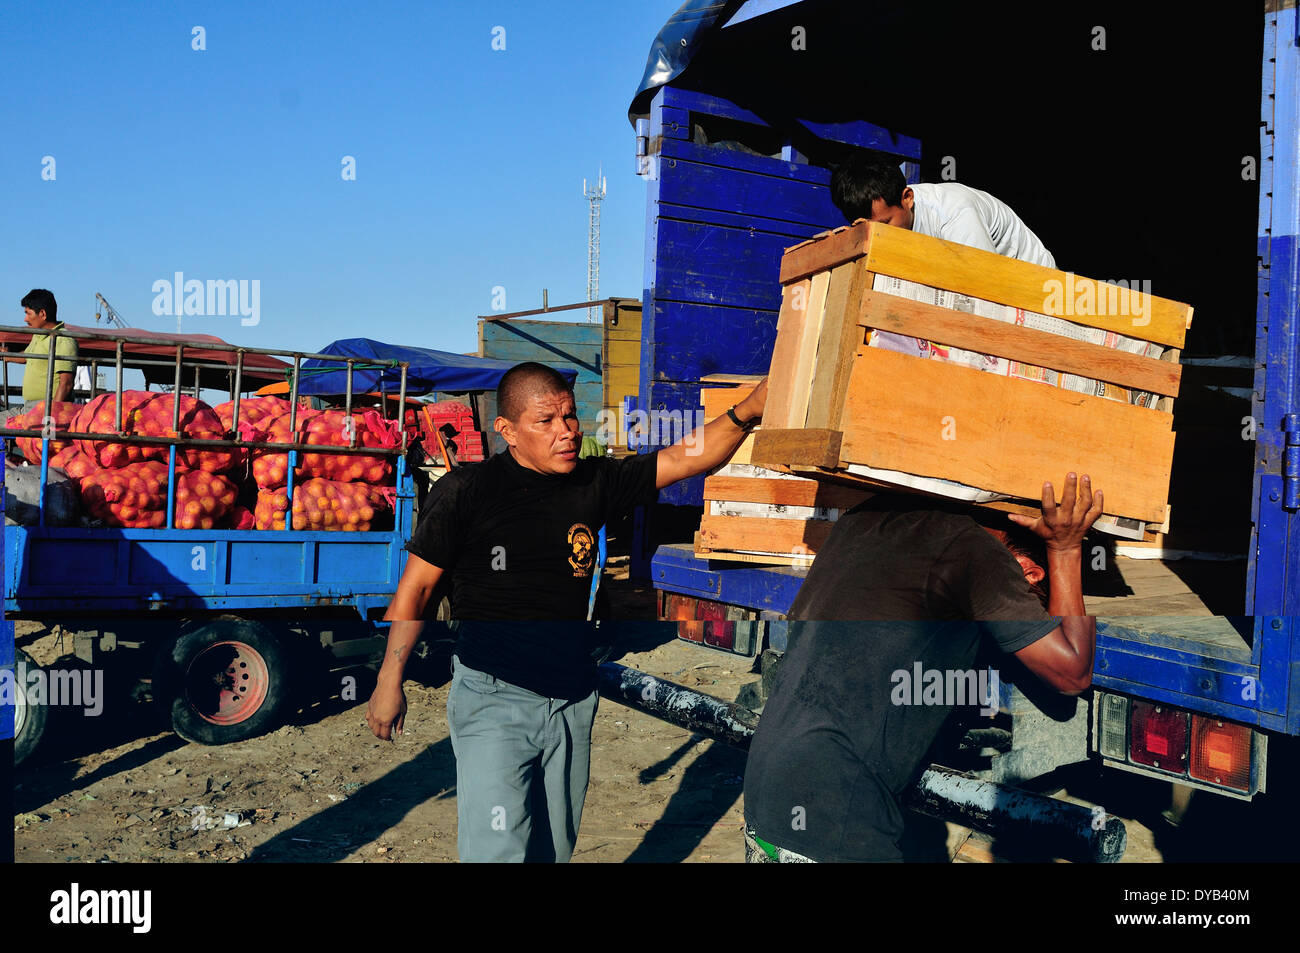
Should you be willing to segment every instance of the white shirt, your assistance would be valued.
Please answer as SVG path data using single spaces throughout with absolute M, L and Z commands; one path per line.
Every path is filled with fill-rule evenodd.
M 913 184 L 913 231 L 922 234 L 971 246 L 1028 262 L 1056 268 L 1054 257 L 1009 206 L 988 193 L 953 182 Z

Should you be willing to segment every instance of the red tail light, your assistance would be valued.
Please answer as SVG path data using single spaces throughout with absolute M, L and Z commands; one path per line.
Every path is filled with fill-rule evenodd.
M 734 649 L 735 623 L 726 621 L 704 621 L 703 641 L 707 645 L 726 650 Z
M 1133 762 L 1177 774 L 1187 774 L 1188 713 L 1167 706 L 1134 700 L 1131 711 L 1130 758 Z

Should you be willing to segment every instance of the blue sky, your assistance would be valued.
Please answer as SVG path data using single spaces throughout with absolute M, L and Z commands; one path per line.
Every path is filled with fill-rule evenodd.
M 0 7 L 0 34 L 8 67 L 0 115 L 9 140 L 0 154 L 5 236 L 0 242 L 0 284 L 9 300 L 8 325 L 22 324 L 19 300 L 32 286 L 51 289 L 68 324 L 94 325 L 95 292 L 101 292 L 133 327 L 175 332 L 176 318 L 154 315 L 154 282 L 182 271 L 186 278 L 260 281 L 260 321 L 246 328 L 236 316 L 185 317 L 184 331 L 215 334 L 244 345 L 311 350 L 353 335 L 469 353 L 477 347 L 475 315 L 491 312 L 493 287 L 505 287 L 507 311 L 539 307 L 544 286 L 553 305 L 585 300 L 588 213 L 581 186 L 603 164 L 609 186 L 603 209 L 601 294 L 640 297 L 646 187 L 634 174 L 634 132 L 625 116 L 654 37 L 680 0 L 555 2 L 309 3 L 10 3 Z M 355 181 L 342 180 L 343 156 L 355 156 Z M 205 51 L 192 50 L 194 26 L 204 27 Z M 493 27 L 504 27 L 505 50 L 493 50 Z M 54 180 L 41 177 L 53 156 Z

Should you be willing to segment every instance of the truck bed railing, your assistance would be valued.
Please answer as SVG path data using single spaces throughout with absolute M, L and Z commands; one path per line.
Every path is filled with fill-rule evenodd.
M 295 470 L 300 452 L 397 457 L 399 483 L 405 474 L 404 461 L 408 446 L 404 417 L 409 362 L 368 358 L 353 358 L 284 349 L 242 347 L 223 342 L 210 343 L 99 332 L 22 328 L 0 325 L 0 333 L 23 333 L 50 336 L 48 353 L 34 359 L 47 361 L 45 403 L 48 418 L 53 399 L 56 360 L 69 360 L 57 355 L 57 339 L 98 340 L 115 343 L 115 434 L 24 428 L 0 427 L 0 438 L 29 437 L 42 439 L 38 526 L 44 527 L 51 441 L 79 440 L 169 447 L 167 493 L 167 528 L 172 529 L 175 519 L 176 448 L 239 449 L 288 453 L 286 500 L 292 513 Z M 400 371 L 398 403 L 398 445 L 394 447 L 357 447 L 357 430 L 349 428 L 347 446 L 249 440 L 238 437 L 246 354 L 293 359 L 289 391 L 290 433 L 296 433 L 298 422 L 298 387 L 304 359 L 345 366 L 344 414 L 350 417 L 354 398 L 353 375 L 357 369 L 394 368 Z M 188 437 L 180 434 L 180 400 L 173 400 L 173 436 L 123 435 L 123 370 L 165 366 L 174 367 L 173 395 L 180 396 L 184 371 L 193 368 L 195 396 L 198 400 L 200 374 L 224 366 L 231 368 L 232 427 L 235 438 L 222 440 Z M 174 359 L 162 360 L 126 356 L 125 345 L 175 348 Z M 1 353 L 4 393 L 8 396 L 8 365 L 12 362 L 28 363 L 32 358 L 6 351 Z M 199 359 L 194 352 L 215 352 L 234 356 L 234 363 Z M 95 393 L 92 373 L 92 400 Z

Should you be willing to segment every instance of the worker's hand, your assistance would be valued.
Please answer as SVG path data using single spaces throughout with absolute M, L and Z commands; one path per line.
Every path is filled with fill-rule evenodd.
M 1103 511 L 1103 496 L 1100 490 L 1092 491 L 1089 475 L 1085 474 L 1076 482 L 1076 474 L 1070 472 L 1066 478 L 1060 504 L 1056 500 L 1052 483 L 1044 483 L 1042 493 L 1042 509 L 1040 517 L 1032 518 L 1016 514 L 1008 514 L 1012 521 L 1030 530 L 1045 540 L 1049 551 L 1066 551 L 1080 548 L 1084 537 Z
M 764 378 L 745 399 L 737 405 L 736 414 L 743 422 L 755 418 L 761 418 L 764 412 L 767 396 L 767 378 Z
M 382 740 L 394 740 L 396 735 L 402 734 L 407 706 L 405 695 L 400 680 L 389 680 L 381 677 L 377 683 L 368 703 L 366 714 L 366 721 L 374 735 Z

